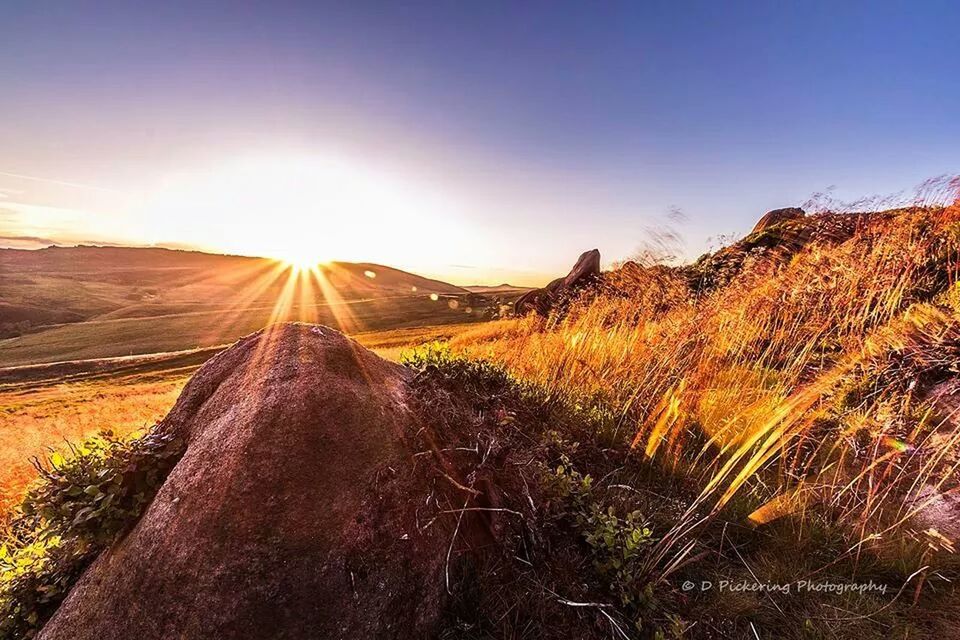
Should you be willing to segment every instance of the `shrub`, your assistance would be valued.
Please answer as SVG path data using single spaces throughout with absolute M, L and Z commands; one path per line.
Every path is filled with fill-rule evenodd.
M 115 539 L 130 528 L 153 498 L 184 450 L 182 441 L 153 432 L 136 439 L 121 439 L 106 431 L 78 445 L 69 445 L 67 455 L 53 453 L 45 464 L 34 460 L 41 478 L 28 492 L 9 523 L 6 539 L 0 549 L 0 639 L 32 638 L 52 614 L 91 561 Z
M 561 462 L 547 481 L 559 496 L 569 501 L 571 513 L 577 530 L 593 554 L 593 564 L 599 576 L 608 586 L 611 593 L 625 609 L 636 615 L 643 609 L 652 605 L 653 599 L 652 581 L 643 569 L 646 559 L 645 553 L 654 542 L 653 533 L 642 513 L 637 510 L 630 511 L 622 517 L 618 516 L 615 506 L 601 504 L 593 490 L 593 479 L 589 474 L 583 475 L 573 467 L 570 460 L 565 454 L 561 454 Z

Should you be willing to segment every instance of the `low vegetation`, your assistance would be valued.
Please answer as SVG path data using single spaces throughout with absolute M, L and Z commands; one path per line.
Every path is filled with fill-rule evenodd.
M 38 476 L 30 460 L 37 455 L 50 455 L 55 451 L 68 452 L 67 442 L 80 442 L 94 436 L 106 427 L 119 436 L 126 436 L 143 430 L 161 419 L 174 403 L 189 375 L 189 371 L 174 370 L 145 373 L 136 376 L 100 377 L 75 381 L 56 379 L 33 384 L 12 384 L 0 387 L 0 510 L 4 511 L 16 505 L 23 499 L 27 486 Z
M 529 317 L 486 324 L 452 339 L 455 352 L 496 363 L 517 378 L 564 402 L 602 404 L 614 417 L 614 430 L 643 462 L 666 477 L 679 475 L 694 492 L 671 495 L 661 479 L 651 485 L 636 477 L 620 484 L 678 499 L 676 517 L 640 535 L 642 562 L 627 573 L 648 576 L 665 614 L 674 615 L 679 628 L 727 636 L 834 637 L 842 625 L 855 625 L 863 637 L 932 637 L 958 616 L 953 585 L 960 574 L 953 550 L 958 512 L 951 499 L 958 489 L 960 427 L 954 419 L 960 367 L 960 285 L 960 206 L 911 207 L 874 214 L 817 214 L 750 237 L 684 268 L 624 266 L 560 317 Z M 794 594 L 704 592 L 698 585 L 737 578 L 758 585 L 794 584 Z M 858 585 L 872 581 L 884 590 L 797 594 L 797 582 Z M 627 513 L 654 514 L 659 507 L 604 512 L 628 528 Z M 560 467 L 596 479 L 599 474 L 589 461 Z M 685 593 L 670 577 L 687 576 L 696 587 Z
M 0 553 L 0 638 L 32 638 L 52 614 L 89 563 L 119 535 L 132 525 L 152 499 L 183 451 L 183 443 L 151 433 L 135 438 L 122 439 L 106 431 L 80 444 L 71 446 L 67 455 L 53 453 L 46 462 L 34 461 L 40 478 L 33 486 L 17 509 L 10 515 Z
M 612 636 L 622 638 L 731 638 L 770 637 L 803 639 L 840 637 L 851 632 L 862 638 L 941 637 L 960 617 L 952 582 L 960 576 L 948 555 L 933 559 L 935 548 L 905 535 L 895 556 L 876 546 L 857 544 L 848 525 L 829 509 L 809 507 L 802 515 L 778 517 L 762 525 L 747 518 L 770 500 L 764 473 L 718 509 L 703 501 L 698 457 L 648 457 L 618 425 L 623 416 L 595 398 L 574 403 L 543 386 L 518 380 L 500 365 L 459 356 L 444 347 L 413 353 L 408 362 L 420 371 L 414 386 L 423 405 L 440 417 L 433 451 L 442 468 L 462 469 L 471 482 L 467 488 L 483 487 L 483 497 L 438 505 L 436 518 L 472 510 L 509 514 L 479 526 L 498 531 L 499 544 L 461 561 L 452 579 L 461 605 L 453 607 L 444 638 L 524 638 Z M 456 529 L 461 537 L 471 537 L 466 521 Z M 921 555 L 928 564 L 915 566 Z

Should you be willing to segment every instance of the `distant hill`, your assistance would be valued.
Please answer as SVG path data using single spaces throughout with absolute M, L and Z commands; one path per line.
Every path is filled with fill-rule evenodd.
M 155 248 L 128 248 L 79 246 L 28 250 L 0 249 L 0 336 L 22 333 L 44 325 L 74 322 L 100 317 L 133 317 L 154 314 L 158 311 L 182 312 L 216 304 L 234 304 L 239 294 L 246 296 L 245 304 L 272 303 L 287 284 L 284 265 L 274 260 Z M 316 286 L 328 285 L 344 301 L 414 293 L 466 294 L 466 289 L 377 264 L 334 262 L 317 268 L 324 278 Z M 255 292 L 244 290 L 254 282 L 263 287 Z
M 505 283 L 498 285 L 468 285 L 463 288 L 473 293 L 497 295 L 506 295 L 510 296 L 524 293 L 532 289 L 529 287 L 524 287 Z
M 121 356 L 204 347 L 229 342 L 274 320 L 297 320 L 325 322 L 349 332 L 467 321 L 481 318 L 484 303 L 464 288 L 378 264 L 336 262 L 320 265 L 316 270 L 300 272 L 276 260 L 167 249 L 77 246 L 30 250 L 0 249 L 0 367 L 70 359 Z M 472 296 L 466 304 L 450 303 L 455 298 Z

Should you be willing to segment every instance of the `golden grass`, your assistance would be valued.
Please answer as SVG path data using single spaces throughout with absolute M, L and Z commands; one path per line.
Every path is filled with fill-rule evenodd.
M 639 450 L 667 461 L 685 459 L 700 474 L 702 494 L 679 527 L 689 533 L 704 509 L 714 514 L 745 488 L 787 505 L 801 504 L 796 492 L 810 493 L 809 501 L 826 506 L 855 527 L 862 540 L 875 540 L 904 525 L 923 508 L 917 498 L 932 487 L 938 494 L 956 486 L 954 455 L 960 431 L 937 407 L 928 387 L 960 364 L 960 310 L 957 271 L 960 266 L 960 205 L 909 209 L 864 217 L 852 238 L 812 242 L 788 259 L 748 256 L 732 283 L 706 294 L 690 294 L 680 272 L 655 269 L 634 275 L 634 282 L 576 306 L 564 319 L 524 318 L 483 325 L 452 339 L 453 349 L 504 364 L 517 375 L 574 398 L 600 398 L 621 410 Z M 823 215 L 806 223 L 824 225 L 837 218 Z M 668 548 L 684 536 L 666 536 Z M 932 437 L 942 450 L 930 453 Z M 761 517 L 773 517 L 768 507 Z
M 0 511 L 19 501 L 25 488 L 37 476 L 29 458 L 46 454 L 53 448 L 62 447 L 66 441 L 77 442 L 107 428 L 120 435 L 149 427 L 165 415 L 176 399 L 187 378 L 183 375 L 158 379 L 117 379 L 58 384 L 21 391 L 11 390 L 0 392 Z

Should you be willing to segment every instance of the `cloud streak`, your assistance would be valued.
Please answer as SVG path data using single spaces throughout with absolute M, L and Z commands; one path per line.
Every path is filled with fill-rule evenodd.
M 7 244 L 25 244 L 39 246 L 47 246 L 57 244 L 54 239 L 36 236 L 18 235 L 0 235 L 0 245 Z
M 0 176 L 43 183 L 93 191 L 125 195 L 125 192 L 118 190 L 104 187 L 54 179 L 10 172 L 0 171 Z M 9 193 L 13 191 L 5 188 L 0 190 Z

